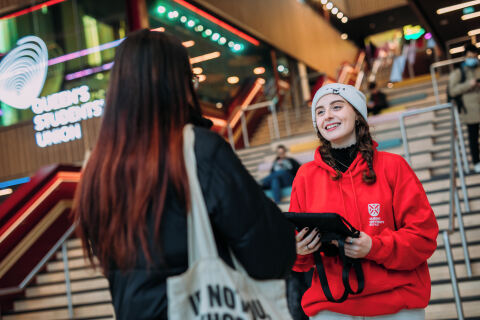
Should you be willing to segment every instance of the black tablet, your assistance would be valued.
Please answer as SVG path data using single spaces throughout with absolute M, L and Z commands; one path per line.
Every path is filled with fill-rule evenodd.
M 318 228 L 320 233 L 335 233 L 352 235 L 356 233 L 356 230 L 341 216 L 336 213 L 299 213 L 287 212 L 283 215 L 296 226 L 298 231 L 302 230 L 303 228 L 307 227 L 311 230 Z

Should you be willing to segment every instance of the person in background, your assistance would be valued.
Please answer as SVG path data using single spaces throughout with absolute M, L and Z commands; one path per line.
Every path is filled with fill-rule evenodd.
M 287 148 L 283 145 L 278 145 L 276 151 L 277 156 L 274 161 L 269 175 L 262 180 L 262 187 L 265 189 L 271 189 L 273 194 L 274 201 L 278 204 L 281 200 L 281 189 L 288 186 L 291 186 L 294 178 L 300 165 L 295 159 L 287 157 Z
M 294 180 L 289 212 L 306 213 L 336 212 L 352 224 L 354 228 L 361 231 L 358 238 L 347 237 L 345 243 L 345 255 L 350 258 L 361 259 L 365 287 L 362 293 L 350 296 L 342 303 L 329 302 L 324 292 L 315 265 L 313 253 L 321 248 L 320 236 L 317 230 L 302 229 L 297 235 L 297 259 L 293 271 L 307 272 L 313 268 L 312 284 L 303 296 L 302 305 L 306 314 L 313 320 L 359 319 L 408 320 L 425 319 L 425 308 L 430 300 L 431 284 L 427 261 L 437 247 L 438 224 L 423 187 L 408 163 L 399 155 L 376 150 L 377 143 L 372 140 L 367 119 L 367 109 L 365 96 L 353 86 L 335 83 L 324 86 L 315 94 L 312 105 L 312 119 L 315 131 L 320 140 L 320 147 L 315 151 L 314 160 L 301 166 Z M 339 299 L 344 288 L 342 280 L 343 264 L 339 256 L 329 256 L 320 251 L 333 298 Z M 352 286 L 358 287 L 358 280 L 350 279 Z
M 370 84 L 369 82 L 369 97 L 367 106 L 368 108 L 369 113 L 375 115 L 379 114 L 381 110 L 388 108 L 388 102 L 386 98 L 386 96 L 382 91 L 377 88 L 377 84 L 375 82 L 371 82 Z
M 475 172 L 480 174 L 479 141 L 480 107 L 480 68 L 478 56 L 480 51 L 472 44 L 467 44 L 465 47 L 465 61 L 449 75 L 449 81 L 448 85 L 449 95 L 457 100 L 457 105 L 460 110 L 460 118 L 463 123 L 467 124 L 470 150 Z M 460 98 L 459 102 L 456 97 Z
M 265 196 L 264 192 L 243 166 L 229 144 L 221 137 L 205 128 L 193 82 L 193 75 L 187 51 L 179 40 L 165 32 L 156 32 L 146 29 L 128 35 L 117 49 L 111 74 L 103 120 L 98 140 L 84 169 L 81 181 L 76 190 L 73 212 L 84 247 L 91 261 L 96 256 L 107 278 L 117 319 L 167 319 L 166 279 L 185 272 L 188 268 L 187 227 L 187 215 L 189 203 L 189 187 L 183 155 L 183 128 L 188 123 L 194 124 L 195 144 L 194 148 L 197 164 L 197 174 L 205 200 L 220 257 L 232 267 L 230 249 L 251 277 L 259 279 L 286 278 L 295 260 L 295 227 L 286 220 L 276 205 Z

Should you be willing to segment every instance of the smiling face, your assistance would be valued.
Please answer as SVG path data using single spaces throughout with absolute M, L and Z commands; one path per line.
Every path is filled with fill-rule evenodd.
M 357 115 L 353 107 L 345 100 L 341 96 L 334 94 L 328 94 L 320 98 L 315 108 L 316 124 L 318 129 L 323 138 L 330 142 L 333 148 L 345 147 L 354 144 L 356 141 L 355 126 Z

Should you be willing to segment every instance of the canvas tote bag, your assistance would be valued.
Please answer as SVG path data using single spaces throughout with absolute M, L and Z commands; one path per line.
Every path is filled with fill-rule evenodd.
M 285 280 L 265 280 L 261 281 L 250 278 L 232 254 L 236 270 L 225 264 L 218 254 L 206 206 L 198 179 L 196 160 L 194 152 L 194 134 L 192 125 L 187 125 L 184 129 L 184 158 L 190 187 L 191 209 L 187 217 L 188 237 L 188 254 L 189 268 L 185 273 L 167 279 L 168 315 L 169 320 L 255 320 L 259 319 L 280 320 L 292 320 L 287 307 Z

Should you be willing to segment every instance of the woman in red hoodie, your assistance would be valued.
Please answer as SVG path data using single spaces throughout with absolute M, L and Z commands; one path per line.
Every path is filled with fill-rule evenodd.
M 376 150 L 377 143 L 372 140 L 367 121 L 367 107 L 364 95 L 352 86 L 340 84 L 328 84 L 317 91 L 312 102 L 312 117 L 314 126 L 321 143 L 315 154 L 314 161 L 304 164 L 299 170 L 293 183 L 290 208 L 290 212 L 337 212 L 361 232 L 359 238 L 346 238 L 345 255 L 352 258 L 362 258 L 362 266 L 365 277 L 365 288 L 361 294 L 351 296 L 341 304 L 327 301 L 315 269 L 311 286 L 301 299 L 304 312 L 313 319 L 357 319 L 361 317 L 380 319 L 425 319 L 425 308 L 430 300 L 431 284 L 427 261 L 436 248 L 438 225 L 422 185 L 411 168 L 401 156 Z M 315 267 L 313 253 L 321 248 L 320 237 L 316 229 L 309 233 L 306 228 L 297 234 L 297 259 L 293 271 L 306 272 Z M 333 297 L 339 298 L 343 292 L 342 271 L 343 265 L 339 257 L 329 257 L 322 254 L 324 267 Z M 356 278 L 352 276 L 351 282 L 355 288 Z

